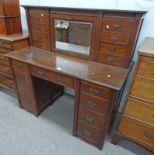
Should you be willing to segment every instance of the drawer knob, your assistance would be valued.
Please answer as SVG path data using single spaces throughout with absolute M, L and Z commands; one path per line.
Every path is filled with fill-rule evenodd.
M 93 108 L 95 108 L 96 107 L 96 103 L 91 101 L 88 101 L 88 107 Z
M 38 74 L 43 77 L 44 76 L 47 74 L 43 71 L 38 71 Z
M 116 52 L 117 49 L 115 48 L 108 48 L 108 51 L 114 53 L 112 52 Z
M 87 115 L 86 117 L 85 115 L 85 120 L 89 122 L 91 122 L 95 119 L 91 116 Z
M 113 58 L 109 56 L 108 58 L 107 56 L 107 61 L 112 61 L 113 59 Z
M 111 40 L 112 42 L 116 42 L 117 41 L 117 37 L 113 36 L 112 35 Z
M 65 82 L 65 80 L 63 78 L 59 77 L 57 79 L 58 82 L 64 84 Z
M 92 133 L 90 130 L 86 129 L 84 130 L 84 134 L 89 136 L 93 134 Z
M 45 16 L 43 15 L 45 14 L 41 14 L 41 17 Z
M 113 24 L 112 27 L 112 29 L 118 30 L 120 27 L 120 25 L 118 24 Z
M 99 92 L 100 91 L 92 88 L 91 88 L 88 90 L 90 94 L 95 95 L 97 95 Z
M 20 69 L 24 67 L 23 66 L 22 64 L 16 64 L 16 67 Z
M 149 131 L 145 131 L 144 133 L 147 138 L 154 138 L 154 133 L 153 133 Z

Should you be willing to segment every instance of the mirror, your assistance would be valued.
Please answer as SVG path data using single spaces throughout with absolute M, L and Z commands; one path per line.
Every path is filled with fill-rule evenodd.
M 90 42 L 91 36 L 92 24 L 87 22 L 79 22 L 75 21 L 61 20 L 56 19 L 54 20 L 55 34 L 55 47 L 58 51 L 62 50 L 66 52 L 70 52 L 82 55 L 84 55 L 88 56 L 90 52 Z

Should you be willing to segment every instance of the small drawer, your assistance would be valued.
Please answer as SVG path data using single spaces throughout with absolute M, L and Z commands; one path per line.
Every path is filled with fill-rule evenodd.
M 10 67 L 7 65 L 1 63 L 1 60 L 0 62 L 0 72 L 3 72 L 8 74 L 12 74 L 11 71 Z
M 142 122 L 148 123 L 153 125 L 154 121 L 154 110 L 153 105 L 150 105 L 144 102 L 142 102 L 136 99 L 134 99 L 130 97 L 128 97 L 125 110 L 124 113 L 124 115 L 126 115 L 139 120 Z
M 123 116 L 121 119 L 119 127 L 119 129 L 118 129 L 120 133 L 126 136 L 126 135 L 131 138 L 143 144 L 149 145 L 153 146 L 154 144 L 154 131 L 153 127 L 142 123 L 130 118 Z
M 129 43 L 130 35 L 126 34 L 121 34 L 109 32 L 102 32 L 100 37 L 100 41 L 101 41 L 112 44 L 124 45 L 128 45 Z
M 12 50 L 12 44 L 4 40 L 0 39 L 0 48 L 5 48 L 11 50 Z
M 83 92 L 81 92 L 80 95 L 80 108 L 86 108 L 86 109 L 94 111 L 102 115 L 106 115 L 107 114 L 108 106 L 108 102 L 109 104 L 108 100 L 104 99 L 100 99 L 95 97 L 91 97 L 93 96 L 87 94 Z
M 41 42 L 36 40 L 32 40 L 32 46 L 43 49 L 48 50 L 50 50 L 50 47 L 47 41 L 45 44 L 45 42 Z
M 32 34 L 32 40 L 36 40 L 42 42 L 46 42 L 49 38 L 48 34 L 47 33 L 39 32 L 40 33 L 36 32 L 38 33 L 34 32 Z
M 85 122 L 79 120 L 78 122 L 77 133 L 79 137 L 90 143 L 97 145 L 100 143 L 101 139 L 101 130 L 93 127 L 90 125 L 86 123 L 83 123 Z
M 99 54 L 106 55 L 111 55 L 120 57 L 124 58 L 122 57 L 130 57 L 131 54 L 129 48 L 122 46 L 110 44 L 100 43 L 99 48 Z
M 4 85 L 10 88 L 15 89 L 15 85 L 13 80 L 5 76 L 1 75 L 0 76 L 0 84 Z
M 105 124 L 105 119 L 106 117 L 102 115 L 100 115 L 97 113 L 95 113 L 95 112 L 82 107 L 81 105 L 79 111 L 79 116 L 78 118 L 84 122 L 89 124 L 98 128 L 102 128 Z
M 109 100 L 112 94 L 111 91 L 112 90 L 105 87 L 101 87 L 97 85 L 92 84 L 87 82 L 82 81 L 81 86 L 81 91 L 91 95 L 93 96 L 97 96 L 102 98 L 103 99 L 104 98 L 108 100 Z
M 130 95 L 143 100 L 146 101 L 147 101 L 153 104 L 154 102 L 154 81 L 151 79 L 144 78 L 136 76 L 133 83 L 131 90 Z
M 130 59 L 126 58 L 124 58 L 116 56 L 105 54 L 99 54 L 98 57 L 98 62 L 104 63 L 110 65 L 118 66 L 119 67 L 128 68 L 128 67 L 130 64 Z
M 48 26 L 45 24 L 37 24 L 39 23 L 35 24 L 34 23 L 32 24 L 31 25 L 31 31 L 34 32 L 39 33 L 37 32 L 41 33 L 39 32 L 43 32 L 47 33 Z
M 102 31 L 108 31 L 108 32 L 110 31 L 122 33 L 131 33 L 134 23 L 134 20 L 125 19 L 121 19 L 107 18 L 103 18 L 102 23 Z
M 33 23 L 43 23 L 47 24 L 49 21 L 49 15 L 47 13 L 41 12 L 36 12 L 38 13 L 34 12 L 32 13 L 31 11 L 29 14 L 30 21 L 31 25 Z
M 64 75 L 62 75 L 58 73 L 54 72 L 39 68 L 40 67 L 31 66 L 31 70 L 32 74 L 33 75 L 40 78 L 53 82 L 66 87 L 74 88 L 74 79 Z
M 137 73 L 138 75 L 150 78 L 153 78 L 154 80 L 154 59 L 153 58 L 145 57 L 141 57 L 140 60 L 140 62 Z

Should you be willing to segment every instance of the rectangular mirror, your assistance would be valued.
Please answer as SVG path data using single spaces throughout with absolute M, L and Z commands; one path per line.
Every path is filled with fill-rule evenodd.
M 92 24 L 88 22 L 82 22 L 63 20 L 56 19 L 54 20 L 55 34 L 55 46 L 56 50 L 60 50 L 66 52 L 70 52 L 82 55 L 88 56 L 90 52 L 90 44 L 91 36 Z

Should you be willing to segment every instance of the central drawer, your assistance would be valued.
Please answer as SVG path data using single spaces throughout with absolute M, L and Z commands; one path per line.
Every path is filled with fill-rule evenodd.
M 66 87 L 74 88 L 74 79 L 68 76 L 60 74 L 61 73 L 52 72 L 54 71 L 49 71 L 45 69 L 40 68 L 35 66 L 31 66 L 31 71 L 32 75 L 33 75 L 42 79 L 44 79 L 58 84 Z

